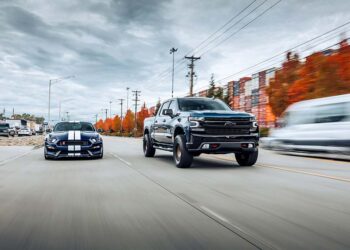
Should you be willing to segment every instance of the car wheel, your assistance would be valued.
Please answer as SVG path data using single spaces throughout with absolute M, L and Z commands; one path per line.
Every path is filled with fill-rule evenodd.
M 103 158 L 104 151 L 103 150 L 103 145 L 101 148 L 101 153 L 98 158 L 101 159 Z
M 235 156 L 237 163 L 241 166 L 253 166 L 256 162 L 258 158 L 258 150 L 255 150 L 257 151 L 246 153 L 236 153 Z
M 193 159 L 193 155 L 187 151 L 186 146 L 186 140 L 184 135 L 177 135 L 175 139 L 175 141 L 173 149 L 173 156 L 175 163 L 178 168 L 188 168 L 191 166 Z
M 154 157 L 156 150 L 153 146 L 151 139 L 148 133 L 146 133 L 145 135 L 144 133 L 143 142 L 143 148 L 144 156 L 147 157 Z

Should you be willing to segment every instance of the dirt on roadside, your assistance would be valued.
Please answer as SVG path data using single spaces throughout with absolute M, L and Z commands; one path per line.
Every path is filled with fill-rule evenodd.
M 11 137 L 0 137 L 0 146 L 34 146 L 38 147 L 43 145 L 44 141 L 44 135 L 38 135 L 34 136 L 27 136 L 17 137 L 19 136 Z

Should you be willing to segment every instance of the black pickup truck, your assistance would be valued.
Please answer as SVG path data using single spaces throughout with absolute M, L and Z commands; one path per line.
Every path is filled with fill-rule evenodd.
M 240 166 L 251 166 L 255 164 L 258 157 L 259 128 L 254 116 L 248 113 L 232 111 L 224 102 L 215 99 L 207 98 L 187 97 L 189 98 L 175 98 L 168 100 L 163 103 L 155 117 L 145 118 L 144 125 L 143 150 L 146 157 L 154 157 L 156 149 L 173 152 L 173 156 L 176 166 L 180 168 L 186 168 L 191 166 L 194 156 L 198 156 L 202 153 L 217 154 L 235 153 L 236 160 Z

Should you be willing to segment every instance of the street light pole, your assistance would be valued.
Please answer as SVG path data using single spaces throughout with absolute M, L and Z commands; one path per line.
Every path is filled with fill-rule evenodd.
M 49 92 L 48 109 L 48 124 L 50 127 L 51 113 L 51 86 L 55 83 L 57 83 L 66 79 L 74 78 L 76 76 L 72 75 L 69 75 L 71 76 L 63 77 L 64 78 L 50 79 L 49 82 Z
M 109 112 L 109 116 L 111 119 L 111 105 L 112 101 L 109 102 L 110 106 Z
M 131 88 L 127 87 L 126 86 L 127 94 L 127 103 L 126 108 L 128 111 L 129 107 L 129 89 Z
M 175 52 L 179 49 L 175 49 L 174 47 L 170 49 L 170 54 L 172 54 L 172 95 L 171 95 L 173 99 L 174 85 L 174 60 Z

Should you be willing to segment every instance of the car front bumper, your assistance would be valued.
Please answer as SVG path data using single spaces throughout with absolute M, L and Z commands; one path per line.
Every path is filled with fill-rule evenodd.
M 231 153 L 252 152 L 256 151 L 259 144 L 259 138 L 258 134 L 244 135 L 228 135 L 230 136 L 222 135 L 211 135 L 191 134 L 189 142 L 186 143 L 188 151 L 193 152 L 215 154 Z
M 101 142 L 94 143 L 87 146 L 80 146 L 77 150 L 74 146 L 72 150 L 68 145 L 62 146 L 57 145 L 57 144 L 45 142 L 45 153 L 48 158 L 53 158 L 57 159 L 64 158 L 95 158 L 100 156 L 103 152 L 103 143 Z

